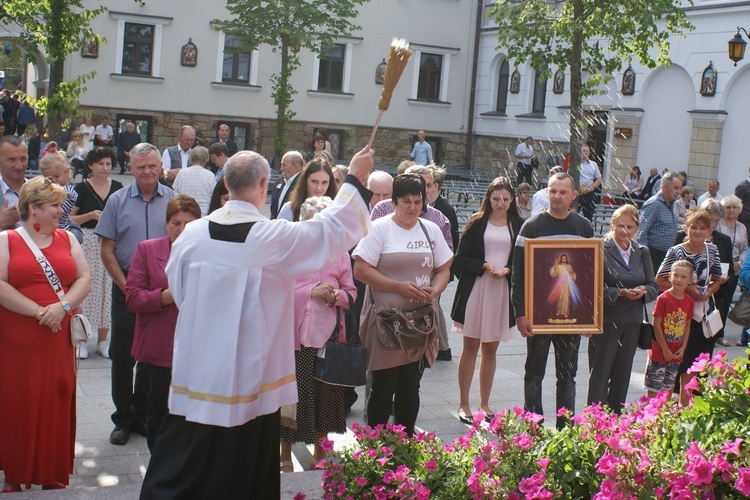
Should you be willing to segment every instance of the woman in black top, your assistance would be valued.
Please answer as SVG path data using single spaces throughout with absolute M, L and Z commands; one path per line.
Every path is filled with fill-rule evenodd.
M 112 282 L 100 258 L 101 243 L 99 237 L 93 233 L 100 216 L 111 194 L 124 187 L 120 182 L 109 178 L 112 166 L 116 164 L 116 155 L 110 147 L 96 147 L 86 155 L 85 165 L 92 173 L 92 177 L 84 180 L 75 186 L 78 197 L 69 217 L 83 228 L 83 251 L 91 271 L 91 291 L 83 302 L 84 313 L 94 327 L 98 329 L 97 353 L 105 357 L 109 357 L 109 346 L 106 341 L 110 323 L 111 299 L 111 290 Z M 80 354 L 82 358 L 87 357 L 87 351 L 82 348 Z

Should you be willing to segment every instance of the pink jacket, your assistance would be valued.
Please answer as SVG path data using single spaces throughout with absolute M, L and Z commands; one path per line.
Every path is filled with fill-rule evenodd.
M 352 301 L 356 300 L 357 295 L 353 280 L 350 257 L 345 253 L 340 259 L 330 266 L 314 273 L 296 278 L 295 285 L 294 316 L 295 320 L 295 349 L 299 350 L 300 344 L 306 347 L 322 348 L 331 335 L 336 325 L 335 307 L 328 307 L 322 299 L 314 299 L 310 297 L 311 290 L 317 285 L 323 283 L 331 283 L 335 289 L 341 290 L 336 306 L 342 309 L 349 309 L 349 302 L 345 290 L 352 295 Z M 342 311 L 340 320 L 339 340 L 345 340 L 344 320 Z
M 164 271 L 171 252 L 169 236 L 144 241 L 139 243 L 132 258 L 127 278 L 126 289 L 126 306 L 129 311 L 136 313 L 136 324 L 131 354 L 137 361 L 168 368 L 172 367 L 174 336 L 178 312 L 177 308 L 173 303 L 163 308 L 160 302 L 160 293 L 168 287 L 167 277 Z

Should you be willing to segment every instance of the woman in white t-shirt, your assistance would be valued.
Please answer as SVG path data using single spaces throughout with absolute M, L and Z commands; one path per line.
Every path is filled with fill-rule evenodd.
M 95 135 L 95 128 L 92 124 L 91 117 L 88 116 L 84 118 L 84 122 L 79 126 L 78 131 L 82 132 L 85 143 L 88 145 L 88 150 L 91 150 L 93 147 L 93 143 Z
M 369 353 L 369 369 L 372 373 L 372 388 L 367 407 L 367 423 L 371 426 L 387 423 L 393 404 L 395 423 L 403 425 L 408 435 L 413 435 L 419 408 L 419 386 L 424 366 L 432 366 L 437 356 L 437 328 L 423 348 L 407 349 L 388 349 L 381 344 L 376 333 L 376 313 L 389 311 L 394 308 L 404 311 L 413 311 L 431 303 L 437 311 L 435 302 L 448 283 L 452 254 L 439 229 L 434 223 L 420 219 L 426 197 L 424 180 L 415 174 L 401 174 L 394 179 L 393 190 L 394 214 L 373 222 L 373 228 L 354 250 L 353 255 L 356 259 L 354 270 L 355 277 L 367 285 L 360 335 Z

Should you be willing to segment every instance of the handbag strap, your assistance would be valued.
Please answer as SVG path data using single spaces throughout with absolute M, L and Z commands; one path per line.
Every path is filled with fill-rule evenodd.
M 645 299 L 642 299 L 643 309 L 645 316 L 646 322 L 650 324 L 650 320 L 649 315 L 647 310 L 646 305 Z
M 61 283 L 56 273 L 46 258 L 23 226 L 16 229 L 16 230 L 21 236 L 29 248 L 35 256 L 43 272 L 47 278 L 50 285 L 58 298 L 62 299 L 65 293 Z
M 417 218 L 418 223 L 419 223 L 421 228 L 427 239 L 428 246 L 429 246 L 432 254 L 433 260 L 433 272 L 436 264 L 434 252 L 430 238 L 425 226 L 419 218 Z

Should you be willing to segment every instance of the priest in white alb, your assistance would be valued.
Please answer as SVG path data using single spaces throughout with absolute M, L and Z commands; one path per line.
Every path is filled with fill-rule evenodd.
M 293 326 L 293 287 L 295 278 L 328 266 L 355 245 L 369 230 L 368 204 L 371 193 L 364 187 L 373 162 L 373 152 L 367 147 L 352 158 L 349 174 L 332 205 L 308 222 L 270 221 L 258 211 L 265 205 L 270 169 L 265 159 L 249 150 L 237 153 L 224 165 L 224 178 L 231 198 L 223 208 L 189 224 L 174 244 L 166 270 L 170 291 L 180 311 L 176 327 L 172 379 L 169 400 L 170 413 L 163 422 L 142 488 L 141 499 L 205 498 L 280 498 L 279 437 L 280 406 L 297 402 L 295 374 Z

